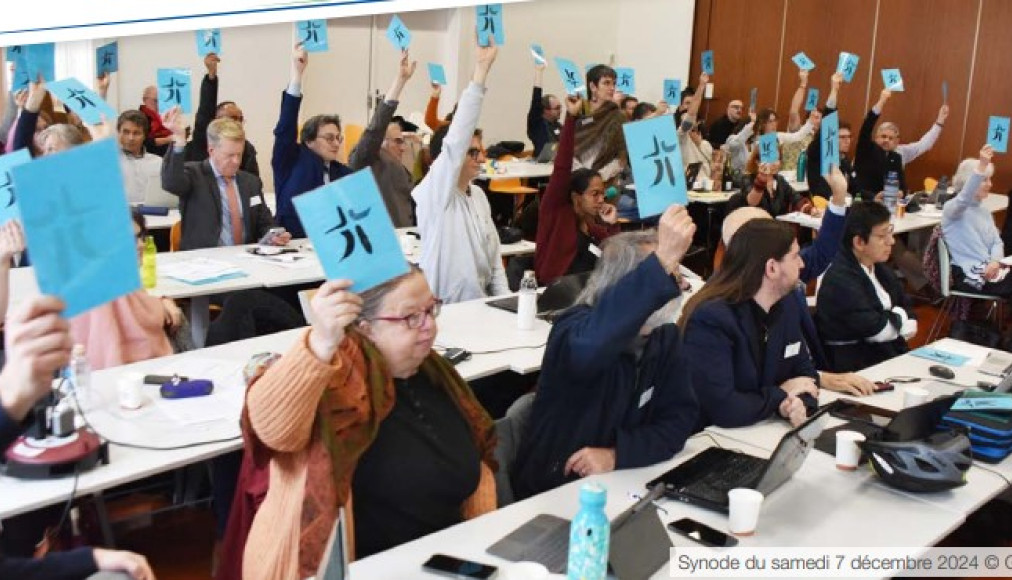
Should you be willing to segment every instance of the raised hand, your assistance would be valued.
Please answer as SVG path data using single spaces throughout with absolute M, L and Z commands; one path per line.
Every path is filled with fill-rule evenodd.
M 662 214 L 658 226 L 658 245 L 655 252 L 659 260 L 668 273 L 675 273 L 681 260 L 691 244 L 696 227 L 684 206 L 672 205 Z
M 353 323 L 361 313 L 362 301 L 358 295 L 349 291 L 353 281 L 347 280 L 335 280 L 326 282 L 321 286 L 311 301 L 311 307 L 314 319 L 309 337 L 309 345 L 314 354 L 322 361 L 330 362 L 345 336 L 347 326 Z

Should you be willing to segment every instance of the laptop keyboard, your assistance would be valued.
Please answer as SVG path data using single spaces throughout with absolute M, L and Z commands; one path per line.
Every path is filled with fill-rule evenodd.
M 734 488 L 753 484 L 758 477 L 766 461 L 744 454 L 735 454 L 727 457 L 727 461 L 703 474 L 698 480 L 682 488 L 683 493 L 722 504 L 727 503 L 727 491 Z
M 546 534 L 539 542 L 529 545 L 524 552 L 523 560 L 541 563 L 553 574 L 565 574 L 568 562 L 569 540 L 570 529 L 568 525 L 555 528 L 550 534 Z

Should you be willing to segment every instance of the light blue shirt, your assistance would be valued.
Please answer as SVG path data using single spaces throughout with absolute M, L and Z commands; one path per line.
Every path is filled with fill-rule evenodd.
M 222 223 L 221 232 L 219 238 L 219 246 L 230 246 L 234 245 L 231 217 L 231 213 L 228 200 L 227 185 L 224 177 L 218 171 L 212 161 L 210 164 L 216 179 L 218 187 L 222 210 Z M 242 221 L 243 213 L 241 198 L 238 193 L 238 186 L 234 176 L 233 179 L 238 197 L 237 202 L 240 215 Z
M 952 258 L 952 264 L 959 266 L 970 283 L 983 283 L 983 272 L 988 262 L 1000 260 L 1004 255 L 1004 245 L 991 213 L 974 197 L 985 177 L 975 171 L 967 180 L 961 191 L 944 205 L 942 225 L 943 235 Z

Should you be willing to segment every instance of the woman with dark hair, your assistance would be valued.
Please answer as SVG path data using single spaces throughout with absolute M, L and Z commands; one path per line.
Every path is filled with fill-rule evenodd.
M 610 182 L 620 174 L 627 165 L 627 154 L 622 126 L 628 119 L 614 100 L 616 75 L 614 69 L 605 65 L 597 65 L 589 70 L 586 75 L 588 93 L 590 97 L 585 108 L 586 117 L 591 120 L 580 124 L 576 137 L 574 155 L 576 166 L 580 168 L 587 168 L 597 172 L 606 183 Z
M 742 172 L 746 172 L 749 158 L 755 149 L 754 142 L 764 134 L 775 132 L 778 138 L 778 144 L 781 146 L 806 140 L 812 136 L 818 128 L 818 123 L 821 117 L 817 118 L 810 117 L 797 131 L 787 132 L 778 132 L 778 118 L 775 110 L 771 108 L 766 108 L 759 111 L 758 116 L 754 110 L 750 110 L 750 115 L 754 122 L 745 126 L 740 132 L 729 137 L 726 143 L 730 157 L 730 163 L 733 169 Z
M 417 267 L 410 272 L 360 294 L 350 292 L 350 280 L 325 282 L 312 299 L 313 327 L 248 390 L 242 424 L 249 451 L 258 465 L 269 465 L 269 488 L 250 529 L 243 556 L 243 576 L 246 580 L 303 578 L 315 575 L 342 505 L 354 520 L 354 557 L 377 553 L 495 509 L 494 425 L 454 367 L 431 349 L 437 333 L 436 317 L 441 305 Z
M 701 407 L 700 429 L 712 424 L 722 427 L 742 427 L 779 414 L 796 426 L 805 420 L 807 408 L 817 406 L 817 373 L 804 343 L 799 302 L 790 297 L 796 286 L 804 264 L 791 225 L 773 220 L 750 220 L 732 237 L 721 267 L 686 304 L 679 325 L 683 330 L 686 355 L 694 388 Z
M 598 172 L 588 169 L 572 170 L 576 126 L 580 117 L 582 99 L 570 96 L 566 99 L 567 114 L 559 144 L 552 176 L 540 203 L 535 256 L 535 270 L 538 283 L 545 285 L 564 275 L 592 271 L 600 253 L 599 246 L 605 239 L 619 231 L 616 225 L 617 215 L 615 207 L 605 202 L 604 182 Z

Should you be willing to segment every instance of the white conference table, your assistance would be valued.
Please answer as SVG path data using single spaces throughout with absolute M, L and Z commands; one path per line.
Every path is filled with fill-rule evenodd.
M 101 465 L 80 475 L 77 496 L 99 493 L 112 487 L 240 449 L 238 408 L 230 419 L 182 426 L 153 402 L 159 399 L 157 386 L 143 386 L 147 403 L 137 411 L 121 410 L 116 402 L 116 382 L 127 373 L 152 374 L 171 374 L 174 368 L 185 374 L 188 367 L 196 362 L 217 361 L 228 367 L 244 363 L 254 354 L 265 352 L 286 353 L 306 329 L 301 328 L 93 372 L 92 380 L 95 401 L 84 413 L 101 435 L 116 441 L 158 447 L 173 446 L 209 440 L 235 438 L 228 441 L 178 450 L 141 450 L 110 444 L 110 465 Z M 440 328 L 435 342 L 441 347 L 461 347 L 473 352 L 473 356 L 455 367 L 467 381 L 507 371 L 525 374 L 539 370 L 550 329 L 549 323 L 538 320 L 531 331 L 517 331 L 515 314 L 488 306 L 482 300 L 445 305 L 437 321 Z M 39 481 L 22 480 L 0 476 L 0 519 L 67 500 L 73 484 L 72 477 Z M 227 386 L 216 385 L 218 392 L 205 402 L 218 405 L 234 404 L 236 392 Z
M 933 205 L 923 205 L 919 212 L 908 212 L 901 218 L 892 218 L 892 222 L 896 234 L 932 227 L 941 223 L 942 219 L 942 211 L 935 209 Z M 778 220 L 797 224 L 814 229 L 821 227 L 821 218 L 815 218 L 794 212 L 777 217 Z M 981 204 L 993 214 L 1008 209 L 1008 196 L 1000 194 L 991 193 Z
M 877 482 L 866 472 L 844 472 L 836 469 L 832 458 L 812 455 L 795 476 L 767 498 L 763 505 L 756 535 L 738 540 L 745 547 L 932 546 L 964 522 L 959 514 L 918 502 Z M 509 563 L 485 552 L 487 547 L 538 514 L 546 513 L 570 519 L 579 509 L 579 488 L 586 481 L 601 483 L 608 489 L 607 514 L 612 519 L 635 501 L 629 497 L 630 493 L 643 494 L 647 482 L 716 442 L 760 456 L 769 456 L 770 451 L 718 435 L 698 435 L 687 441 L 685 449 L 671 460 L 645 468 L 616 471 L 576 481 L 431 535 L 352 563 L 351 572 L 355 578 L 374 580 L 439 577 L 422 569 L 421 564 L 436 552 L 502 567 Z M 670 500 L 661 500 L 660 505 L 667 513 L 657 512 L 664 523 L 689 516 L 718 530 L 727 530 L 727 515 Z M 695 546 L 691 541 L 668 532 L 675 547 Z M 670 578 L 666 565 L 652 577 L 657 579 Z

